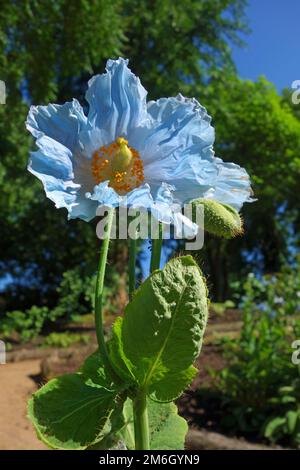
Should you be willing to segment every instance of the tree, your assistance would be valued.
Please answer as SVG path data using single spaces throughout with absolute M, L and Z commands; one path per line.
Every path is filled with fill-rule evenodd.
M 24 126 L 29 104 L 46 104 L 51 101 L 61 103 L 75 96 L 82 101 L 88 77 L 102 70 L 106 60 L 121 55 L 129 57 L 134 71 L 141 75 L 143 82 L 149 89 L 151 97 L 188 92 L 192 84 L 202 87 L 212 75 L 220 75 L 224 69 L 233 70 L 228 41 L 238 40 L 238 34 L 245 29 L 243 14 L 245 0 L 183 0 L 179 2 L 168 0 L 79 0 L 75 2 L 68 0 L 8 0 L 1 5 L 0 18 L 0 78 L 5 81 L 7 89 L 7 104 L 0 107 L 0 136 L 1 148 L 0 171 L 1 196 L 0 205 L 1 215 L 0 274 L 9 272 L 20 282 L 14 286 L 14 296 L 9 296 L 11 308 L 25 307 L 35 303 L 55 303 L 54 291 L 64 271 L 80 264 L 89 269 L 94 269 L 97 243 L 93 225 L 78 221 L 67 222 L 64 210 L 56 211 L 51 203 L 45 199 L 41 184 L 26 171 L 29 150 L 32 143 Z
M 293 219 L 294 209 L 299 206 L 300 146 L 300 121 L 291 109 L 288 103 L 284 102 L 272 84 L 261 78 L 256 82 L 244 81 L 232 77 L 224 81 L 212 81 L 209 88 L 209 94 L 205 99 L 208 110 L 214 117 L 213 122 L 216 129 L 216 153 L 225 160 L 235 162 L 246 168 L 251 177 L 254 192 L 257 202 L 245 205 L 243 209 L 245 224 L 246 236 L 227 243 L 209 239 L 205 245 L 204 256 L 210 276 L 215 298 L 221 300 L 228 295 L 228 274 L 231 273 L 231 279 L 239 279 L 242 273 L 255 267 L 265 272 L 277 272 L 288 257 L 290 238 L 287 233 L 287 226 L 290 232 L 296 234 L 295 225 L 297 219 Z

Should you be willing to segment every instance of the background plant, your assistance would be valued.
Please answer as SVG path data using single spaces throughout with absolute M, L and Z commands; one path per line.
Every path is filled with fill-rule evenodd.
M 246 207 L 244 214 L 247 236 L 228 242 L 219 243 L 207 235 L 205 247 L 201 254 L 203 268 L 211 280 L 211 296 L 216 301 L 224 301 L 232 296 L 230 285 L 253 268 L 264 272 L 278 271 L 287 257 L 291 240 L 298 246 L 299 223 L 297 183 L 299 176 L 300 123 L 296 107 L 291 105 L 289 93 L 280 96 L 272 85 L 263 80 L 256 83 L 237 79 L 231 56 L 230 45 L 232 41 L 240 43 L 241 33 L 247 31 L 244 0 L 183 0 L 175 3 L 170 0 L 151 1 L 101 0 L 76 2 L 76 8 L 68 1 L 48 2 L 28 0 L 15 2 L 6 1 L 0 13 L 0 75 L 7 85 L 7 106 L 0 106 L 0 134 L 1 148 L 0 171 L 2 224 L 0 246 L 0 274 L 11 277 L 12 283 L 1 288 L 0 316 L 11 310 L 25 311 L 33 305 L 53 307 L 57 305 L 57 288 L 61 281 L 62 273 L 74 269 L 80 264 L 91 273 L 96 270 L 94 227 L 81 224 L 73 220 L 66 224 L 64 210 L 54 215 L 50 202 L 43 198 L 41 185 L 25 172 L 31 140 L 23 130 L 29 103 L 54 102 L 61 103 L 74 97 L 83 102 L 86 79 L 102 70 L 107 58 L 121 55 L 130 57 L 130 65 L 135 73 L 142 76 L 146 88 L 151 90 L 150 100 L 165 95 L 175 95 L 181 90 L 184 94 L 198 98 L 213 116 L 217 139 L 217 150 L 225 160 L 234 161 L 245 167 L 253 179 L 255 195 L 259 198 L 260 204 Z M 80 240 L 88 248 L 83 252 L 76 240 Z M 122 253 L 122 243 L 115 243 Z
M 44 329 L 55 328 L 59 322 L 61 326 L 73 321 L 80 321 L 81 315 L 92 313 L 94 308 L 94 294 L 96 275 L 85 274 L 81 269 L 75 268 L 63 273 L 62 279 L 57 289 L 57 305 L 52 308 L 45 306 L 33 306 L 23 311 L 15 310 L 8 312 L 2 320 L 0 326 L 0 333 L 1 337 L 6 338 L 14 337 L 22 342 L 29 341 L 46 330 Z M 114 269 L 108 270 L 107 282 L 103 290 L 104 314 L 115 315 L 119 307 L 118 302 L 117 291 L 123 287 L 119 282 L 119 276 Z
M 293 268 L 287 268 L 281 273 L 276 275 L 267 275 L 260 279 L 250 274 L 244 286 L 245 292 L 242 304 L 243 314 L 243 324 L 240 337 L 236 342 L 225 341 L 224 353 L 229 365 L 216 378 L 216 383 L 224 398 L 223 403 L 225 415 L 221 425 L 233 432 L 240 432 L 250 435 L 260 434 L 275 441 L 282 440 L 294 444 L 298 440 L 287 425 L 283 425 L 282 413 L 287 412 L 286 406 L 292 406 L 291 411 L 297 411 L 299 404 L 299 396 L 293 388 L 298 384 L 299 376 L 298 368 L 291 361 L 292 351 L 291 343 L 299 337 L 300 319 L 299 315 L 300 311 L 300 274 L 298 265 Z M 290 386 L 295 397 L 291 400 L 283 398 Z M 276 416 L 280 416 L 282 426 L 277 429 L 273 420 Z

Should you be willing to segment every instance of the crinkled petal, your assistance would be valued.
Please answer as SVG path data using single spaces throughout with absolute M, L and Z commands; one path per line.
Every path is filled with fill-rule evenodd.
M 245 169 L 234 163 L 223 162 L 220 158 L 214 158 L 214 163 L 216 164 L 218 171 L 217 176 L 212 186 L 203 196 L 207 198 L 211 198 L 230 205 L 239 211 L 245 202 L 252 202 L 256 200 L 251 197 L 253 193 L 249 176 Z
M 97 202 L 101 205 L 108 207 L 112 207 L 123 206 L 148 211 L 159 221 L 167 225 L 175 224 L 175 231 L 177 228 L 179 234 L 184 234 L 188 237 L 195 236 L 198 230 L 197 225 L 193 223 L 186 217 L 181 214 L 181 206 L 174 202 L 172 192 L 174 188 L 163 182 L 158 190 L 155 199 L 151 193 L 151 189 L 149 185 L 145 184 L 133 190 L 125 196 L 121 196 L 116 193 L 114 189 L 108 186 L 109 182 L 107 181 L 96 185 L 92 193 L 87 193 L 86 197 Z
M 198 226 L 187 217 L 182 214 L 182 205 L 178 203 L 174 196 L 174 187 L 166 183 L 162 183 L 157 193 L 154 203 L 151 208 L 151 212 L 154 217 L 165 224 L 170 225 L 174 225 L 175 235 L 179 238 L 190 238 L 196 235 L 198 231 Z
M 71 219 L 79 218 L 87 222 L 91 220 L 96 216 L 96 212 L 98 205 L 98 203 L 86 197 L 86 194 L 84 190 L 78 191 L 77 197 L 75 202 L 72 206 L 69 211 L 68 218 Z
M 80 218 L 86 221 L 91 220 L 95 215 L 97 204 L 85 198 L 85 191 L 82 185 L 74 182 L 74 176 L 71 151 L 60 143 L 46 136 L 42 136 L 37 141 L 37 145 L 39 150 L 31 153 L 28 170 L 42 181 L 47 197 L 54 202 L 57 208 L 66 208 L 69 214 L 68 218 Z
M 148 102 L 148 112 L 152 119 L 152 128 L 144 142 L 143 147 L 143 151 L 145 166 L 155 164 L 156 160 L 160 161 L 164 170 L 168 170 L 175 168 L 184 151 L 188 148 L 190 149 L 190 154 L 198 154 L 200 158 L 212 159 L 212 147 L 214 140 L 214 128 L 210 125 L 211 119 L 205 109 L 195 99 L 188 99 L 179 95 L 175 98 L 162 98 L 155 102 Z
M 108 207 L 115 207 L 119 205 L 121 200 L 121 196 L 119 196 L 113 188 L 108 186 L 109 182 L 110 181 L 105 181 L 95 186 L 92 192 L 87 192 L 86 194 L 86 198 L 90 199 L 93 201 L 97 201 L 98 205 L 104 205 Z
M 189 239 L 195 237 L 197 234 L 199 229 L 198 225 L 192 222 L 189 218 L 184 215 L 179 211 L 178 212 L 174 212 L 174 216 L 173 223 L 176 237 L 179 239 L 187 238 Z
M 211 163 L 214 155 L 212 146 L 214 139 L 214 130 L 210 123 L 211 119 L 204 108 L 195 100 L 184 99 L 180 94 L 177 98 L 165 98 L 149 103 L 148 110 L 154 122 L 152 129 L 148 134 L 140 151 L 143 157 L 145 180 L 154 187 L 158 187 L 162 181 L 173 184 L 176 189 L 176 196 L 182 203 L 197 196 L 201 185 L 203 193 L 209 189 L 209 181 L 216 176 L 217 172 L 215 165 Z
M 73 179 L 74 175 L 72 161 L 72 154 L 70 150 L 58 142 L 47 136 L 42 136 L 36 142 L 40 151 L 34 152 L 31 155 L 31 168 L 39 173 L 47 174 L 63 181 L 69 181 Z
M 76 148 L 78 140 L 78 132 L 85 127 L 87 122 L 87 119 L 80 104 L 74 98 L 72 102 L 68 102 L 62 105 L 50 104 L 47 106 L 31 106 L 29 112 L 26 123 L 27 128 L 35 138 L 39 138 L 45 135 L 55 140 L 68 148 L 72 151 Z
M 139 208 L 142 209 L 149 210 L 153 204 L 153 200 L 150 189 L 150 186 L 146 184 L 139 187 L 129 192 L 126 196 L 122 196 L 117 193 L 113 188 L 109 186 L 109 181 L 105 181 L 95 186 L 92 192 L 86 193 L 86 197 L 94 201 L 98 201 L 99 205 L 104 205 L 108 207 L 115 207 L 119 206 Z
M 45 172 L 45 166 L 44 161 L 47 161 L 48 156 L 44 154 L 41 151 L 31 152 L 31 155 L 28 166 L 28 170 L 38 178 L 43 184 L 47 197 L 54 202 L 57 208 L 65 207 L 69 210 L 75 202 L 80 185 L 74 184 L 72 180 L 66 180 L 58 178 L 49 172 Z
M 146 210 L 150 209 L 153 203 L 153 198 L 151 194 L 151 190 L 149 184 L 145 184 L 128 193 L 125 197 L 122 198 L 122 203 L 120 204 L 130 207 L 142 210 L 142 209 Z
M 140 150 L 143 156 L 145 180 L 154 188 L 158 188 L 162 180 L 175 186 L 174 198 L 182 204 L 196 198 L 203 197 L 211 197 L 225 203 L 231 204 L 235 208 L 240 209 L 243 203 L 251 201 L 251 191 L 249 178 L 246 171 L 237 165 L 230 163 L 224 163 L 221 159 L 215 158 L 213 149 L 214 135 L 214 130 L 210 123 L 211 119 L 204 108 L 194 99 L 188 99 L 179 95 L 175 98 L 164 98 L 148 104 L 148 111 L 153 120 L 152 129 L 144 140 L 143 146 Z
M 120 58 L 117 60 L 108 60 L 105 74 L 94 76 L 89 82 L 89 87 L 86 96 L 89 106 L 88 120 L 91 127 L 105 130 L 105 136 L 106 140 L 103 144 L 107 144 L 113 141 L 119 136 L 127 137 L 131 130 L 141 125 L 142 122 L 148 119 L 146 100 L 147 93 L 141 84 L 139 79 L 127 67 L 128 61 Z

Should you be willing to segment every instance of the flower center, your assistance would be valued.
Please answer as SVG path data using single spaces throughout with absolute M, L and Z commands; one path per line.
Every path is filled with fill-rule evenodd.
M 139 154 L 136 150 L 128 146 L 128 141 L 119 136 L 116 140 L 107 146 L 103 146 L 98 150 L 94 152 L 92 159 L 92 173 L 97 184 L 109 180 L 109 184 L 118 194 L 123 195 L 141 185 L 144 180 L 143 164 Z

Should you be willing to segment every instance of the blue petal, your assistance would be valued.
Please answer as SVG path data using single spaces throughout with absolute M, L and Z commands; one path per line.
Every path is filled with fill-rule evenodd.
M 156 122 L 146 138 L 144 143 L 144 147 L 141 151 L 143 156 L 145 180 L 155 187 L 162 181 L 173 184 L 176 189 L 176 196 L 182 203 L 198 196 L 200 185 L 203 192 L 209 188 L 209 180 L 217 174 L 217 170 L 212 163 L 213 153 L 214 130 L 210 123 L 211 119 L 207 114 L 205 109 L 195 100 L 184 99 L 180 94 L 177 98 L 162 99 L 149 103 L 148 111 Z
M 95 186 L 92 192 L 87 192 L 85 197 L 93 201 L 97 201 L 98 205 L 104 205 L 108 207 L 116 207 L 119 205 L 121 198 L 116 192 L 113 188 L 108 186 L 109 182 L 110 181 L 105 181 Z
M 76 184 L 73 179 L 74 177 L 71 151 L 56 141 L 46 136 L 42 136 L 37 141 L 39 150 L 31 153 L 28 170 L 42 181 L 47 197 L 54 202 L 57 208 L 66 208 L 69 214 L 69 218 L 80 218 L 86 221 L 91 220 L 95 215 L 97 204 L 85 198 L 85 194 L 86 190 L 82 188 L 82 184 Z
M 138 209 L 142 209 L 149 210 L 151 207 L 153 203 L 153 199 L 151 193 L 150 187 L 147 183 L 133 190 L 126 195 L 126 198 L 123 198 L 122 203 L 122 205 L 124 205 Z
M 96 212 L 98 205 L 98 203 L 86 197 L 84 190 L 78 191 L 77 197 L 75 203 L 71 206 L 69 210 L 68 219 L 72 219 L 79 218 L 87 222 L 91 220 L 96 216 Z
M 199 229 L 198 225 L 192 222 L 189 218 L 184 215 L 179 211 L 174 213 L 173 222 L 175 233 L 177 238 L 179 239 L 183 239 L 187 238 L 189 239 L 195 237 L 197 234 Z
M 251 191 L 249 178 L 245 170 L 234 164 L 225 163 L 214 157 L 213 145 L 214 139 L 214 130 L 210 123 L 211 119 L 207 114 L 205 109 L 194 99 L 186 99 L 180 95 L 175 98 L 161 99 L 156 102 L 149 102 L 148 111 L 156 122 L 152 126 L 152 130 L 145 139 L 142 151 L 143 155 L 145 180 L 151 185 L 152 191 L 158 188 L 161 181 L 172 184 L 175 188 L 174 195 L 182 204 L 196 198 L 205 197 L 212 197 L 222 202 L 230 204 L 239 209 L 245 201 L 251 201 Z
M 36 143 L 40 150 L 31 154 L 31 168 L 38 173 L 48 174 L 64 181 L 72 180 L 74 177 L 72 161 L 72 154 L 70 150 L 56 141 L 46 136 L 41 136 Z
M 152 129 L 145 141 L 144 145 L 145 153 L 145 162 L 147 164 L 156 160 L 163 160 L 167 159 L 169 163 L 173 162 L 174 167 L 182 151 L 190 147 L 190 153 L 197 154 L 203 158 L 210 159 L 214 140 L 214 130 L 210 123 L 211 119 L 204 108 L 195 99 L 187 99 L 179 95 L 175 98 L 163 98 L 155 102 L 148 103 L 148 112 L 151 116 L 153 120 Z
M 26 123 L 27 129 L 31 132 L 34 137 L 39 138 L 46 135 L 67 147 L 72 151 L 76 148 L 78 140 L 78 132 L 86 126 L 87 120 L 80 105 L 75 98 L 72 102 L 68 102 L 63 105 L 51 104 L 47 106 L 31 106 L 29 112 Z
M 44 161 L 47 161 L 48 156 L 39 151 L 32 152 L 28 167 L 29 171 L 42 181 L 47 197 L 54 202 L 57 208 L 65 207 L 69 210 L 76 200 L 78 190 L 81 186 L 74 183 L 70 180 L 65 180 L 54 176 L 55 170 L 51 173 L 47 168 L 45 172 L 45 165 Z M 49 163 L 45 164 L 49 166 Z
M 158 190 L 154 203 L 151 208 L 152 215 L 158 220 L 167 225 L 174 225 L 175 235 L 179 238 L 193 237 L 198 233 L 198 226 L 182 214 L 182 205 L 177 203 L 174 197 L 174 187 L 166 183 L 162 183 Z
M 239 210 L 245 202 L 252 202 L 256 200 L 251 197 L 253 193 L 251 187 L 249 176 L 245 169 L 236 164 L 224 162 L 219 158 L 214 158 L 214 162 L 218 170 L 217 176 L 210 190 L 206 193 L 204 197 L 208 197 L 230 205 L 236 209 Z
M 140 125 L 144 121 L 148 119 L 146 100 L 147 92 L 142 86 L 139 79 L 130 70 L 127 66 L 128 61 L 121 58 L 117 60 L 108 60 L 106 67 L 107 73 L 95 76 L 89 81 L 89 88 L 86 94 L 86 98 L 90 106 L 88 117 L 89 123 L 92 128 L 96 127 L 105 130 L 106 136 L 106 144 L 110 143 L 119 136 L 127 137 L 131 130 Z

